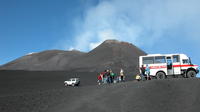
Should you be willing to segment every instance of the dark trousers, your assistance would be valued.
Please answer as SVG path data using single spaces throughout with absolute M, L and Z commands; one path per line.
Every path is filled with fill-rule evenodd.
M 111 77 L 109 75 L 107 78 L 107 83 L 111 83 Z

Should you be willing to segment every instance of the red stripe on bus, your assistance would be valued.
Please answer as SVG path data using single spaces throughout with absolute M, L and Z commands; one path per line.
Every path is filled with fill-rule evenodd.
M 173 65 L 173 67 L 198 67 L 198 65 Z
M 167 68 L 166 66 L 150 66 L 150 69 L 156 69 Z

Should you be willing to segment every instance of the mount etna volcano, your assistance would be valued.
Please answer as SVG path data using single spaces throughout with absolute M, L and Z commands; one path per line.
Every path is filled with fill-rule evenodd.
M 164 80 L 158 80 L 154 79 L 150 80 L 137 82 L 134 76 L 137 71 L 138 73 L 138 57 L 141 55 L 145 55 L 146 53 L 130 43 L 117 41 L 118 40 L 107 40 L 91 51 L 87 53 L 73 50 L 73 51 L 50 50 L 37 53 L 29 54 L 2 66 L 0 72 L 0 112 L 199 112 L 200 108 L 200 100 L 199 96 L 200 92 L 200 80 L 197 78 L 168 78 Z M 105 69 L 111 69 L 118 74 L 121 67 L 125 70 L 125 82 L 98 85 L 97 80 L 97 72 L 102 71 Z M 64 81 L 73 77 L 79 77 L 81 82 L 79 87 L 65 87 L 63 84 Z
M 146 53 L 132 44 L 131 43 L 116 41 L 118 40 L 107 40 L 94 49 L 87 53 L 82 52 L 74 50 L 70 51 L 54 50 L 50 50 L 37 53 L 28 54 L 4 65 L 0 68 L 2 70 L 17 70 L 38 71 L 64 71 L 93 72 L 97 72 L 102 71 L 106 69 L 110 69 L 119 71 L 122 67 L 125 71 L 130 72 L 134 72 L 134 73 L 138 72 L 138 57 L 142 55 L 145 55 Z

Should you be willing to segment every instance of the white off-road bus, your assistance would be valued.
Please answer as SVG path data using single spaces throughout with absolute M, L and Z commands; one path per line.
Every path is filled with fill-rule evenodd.
M 177 76 L 181 75 L 186 78 L 186 77 L 188 78 L 192 77 L 196 77 L 196 74 L 198 74 L 199 70 L 197 65 L 192 64 L 191 60 L 187 55 L 183 54 L 148 54 L 150 55 L 140 56 L 139 59 L 139 66 L 140 68 L 143 66 L 144 68 L 148 65 L 150 69 L 150 75 L 151 77 L 155 77 L 158 79 L 163 79 L 170 75 L 173 76 Z M 140 73 L 142 73 L 141 68 L 140 70 Z

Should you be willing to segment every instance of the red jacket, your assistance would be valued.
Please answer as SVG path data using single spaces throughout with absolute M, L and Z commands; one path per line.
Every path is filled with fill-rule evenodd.
M 99 79 L 97 80 L 102 80 L 102 78 L 99 74 L 97 78 Z

